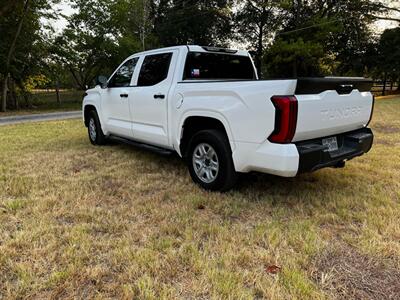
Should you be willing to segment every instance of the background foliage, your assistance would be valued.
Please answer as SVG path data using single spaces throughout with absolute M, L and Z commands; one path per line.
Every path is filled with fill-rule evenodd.
M 377 79 L 399 81 L 400 27 L 385 31 L 380 37 L 370 28 L 374 21 L 381 19 L 395 20 L 390 13 L 400 11 L 391 1 L 365 0 L 210 0 L 69 0 L 75 12 L 72 16 L 67 17 L 68 25 L 61 33 L 44 24 L 43 19 L 63 18 L 63 13 L 53 8 L 61 0 L 0 0 L 0 77 L 3 103 L 12 108 L 21 105 L 17 100 L 19 95 L 29 94 L 29 87 L 34 79 L 45 77 L 35 87 L 71 88 L 86 89 L 98 74 L 109 75 L 122 60 L 132 53 L 159 47 L 183 44 L 194 44 L 230 47 L 244 47 L 252 51 L 257 68 L 262 78 L 335 75 L 356 76 L 371 76 Z M 23 104 L 29 107 L 29 101 Z

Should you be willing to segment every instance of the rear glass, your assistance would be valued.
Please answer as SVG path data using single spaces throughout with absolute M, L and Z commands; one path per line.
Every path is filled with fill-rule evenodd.
M 250 59 L 248 56 L 244 56 L 221 54 L 198 52 L 189 52 L 187 56 L 186 61 L 183 79 L 186 80 L 227 80 L 231 79 L 235 80 L 251 80 L 255 79 L 254 69 Z

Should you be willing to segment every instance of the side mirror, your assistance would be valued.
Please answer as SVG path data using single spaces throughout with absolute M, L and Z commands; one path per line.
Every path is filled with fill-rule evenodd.
M 101 76 L 103 75 L 99 76 L 96 79 L 96 85 L 100 85 L 100 87 L 104 89 L 105 88 L 107 87 L 107 77 L 105 76 Z

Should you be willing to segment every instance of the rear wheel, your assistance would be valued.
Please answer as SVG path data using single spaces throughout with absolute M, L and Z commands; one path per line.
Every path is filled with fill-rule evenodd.
M 203 130 L 194 135 L 189 144 L 189 149 L 187 155 L 187 160 L 188 166 L 192 179 L 204 189 L 218 191 L 225 191 L 231 189 L 237 181 L 237 174 L 234 168 L 231 151 L 228 139 L 224 133 L 218 130 Z
M 92 110 L 89 114 L 88 125 L 88 134 L 90 142 L 94 145 L 104 145 L 106 141 L 105 135 L 104 134 L 101 128 L 100 122 L 97 114 L 96 111 Z

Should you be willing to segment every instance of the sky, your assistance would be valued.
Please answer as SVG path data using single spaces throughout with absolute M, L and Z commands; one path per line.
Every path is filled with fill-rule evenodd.
M 67 25 L 68 21 L 64 18 L 58 18 L 60 19 L 50 21 L 46 20 L 43 22 L 46 22 L 52 26 L 57 32 L 61 32 Z M 54 10 L 60 10 L 64 15 L 69 16 L 73 14 L 74 13 L 74 9 L 65 1 L 61 1 L 61 3 L 54 6 Z
M 388 28 L 393 28 L 399 25 L 399 22 L 391 21 L 380 20 L 375 23 L 373 27 L 374 31 L 379 34 Z M 67 20 L 63 18 L 59 18 L 61 19 L 51 21 L 45 20 L 43 21 L 53 26 L 57 32 L 61 32 L 65 28 L 67 24 Z M 61 3 L 55 6 L 55 9 L 59 9 L 64 15 L 69 16 L 74 13 L 74 9 L 68 4 L 68 1 L 61 1 Z M 400 8 L 400 0 L 387 0 L 386 2 L 391 6 Z M 400 19 L 400 12 L 394 12 L 392 17 Z
M 376 22 L 375 23 L 375 28 L 378 33 L 380 33 L 384 31 L 386 29 L 393 28 L 398 26 L 399 22 L 393 21 L 380 20 Z M 393 14 L 392 17 L 400 19 L 400 13 L 398 12 L 397 12 Z

